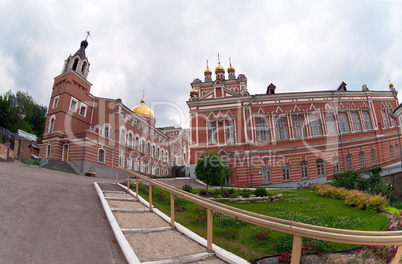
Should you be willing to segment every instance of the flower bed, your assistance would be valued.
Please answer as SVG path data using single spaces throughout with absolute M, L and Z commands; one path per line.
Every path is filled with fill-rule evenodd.
M 344 204 L 354 207 L 357 207 L 363 210 L 371 211 L 376 212 L 382 212 L 388 206 L 388 202 L 386 198 L 381 194 L 371 195 L 366 192 L 357 190 L 349 190 L 342 187 L 338 188 L 327 184 L 316 184 L 312 186 L 312 190 L 316 191 L 318 195 L 327 197 L 332 198 L 340 199 L 345 201 Z
M 268 202 L 272 201 L 273 202 L 281 200 L 283 198 L 282 194 L 279 194 L 275 195 L 259 197 L 251 195 L 248 197 L 243 197 L 241 196 L 237 198 L 212 198 L 212 200 L 219 201 L 226 201 L 238 203 L 260 202 Z

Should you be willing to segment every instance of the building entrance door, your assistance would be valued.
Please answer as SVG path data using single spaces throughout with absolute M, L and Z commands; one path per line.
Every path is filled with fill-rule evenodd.
M 68 160 L 68 145 L 64 145 L 63 148 L 63 162 L 67 162 Z

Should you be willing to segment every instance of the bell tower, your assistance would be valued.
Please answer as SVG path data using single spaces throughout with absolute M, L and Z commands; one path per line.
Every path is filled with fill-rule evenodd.
M 61 74 L 55 77 L 50 99 L 43 138 L 44 147 L 41 147 L 41 156 L 45 158 L 68 161 L 69 150 L 69 146 L 73 139 L 77 139 L 85 136 L 85 131 L 91 128 L 91 116 L 94 105 L 94 96 L 89 93 L 92 85 L 87 79 L 90 64 L 85 52 L 88 45 L 88 40 L 89 32 L 87 32 L 87 38 L 81 42 L 80 47 L 74 55 L 70 55 L 65 61 Z

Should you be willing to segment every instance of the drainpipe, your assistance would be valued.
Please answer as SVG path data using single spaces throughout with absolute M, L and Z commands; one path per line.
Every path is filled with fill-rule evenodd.
M 338 110 L 336 104 L 335 106 L 334 91 L 332 91 L 332 96 L 333 104 L 335 108 L 335 112 L 337 117 L 337 121 L 340 138 L 341 143 L 342 155 L 344 166 L 344 173 L 346 170 L 346 164 L 344 150 L 343 140 L 342 135 L 342 131 L 340 126 Z
M 253 174 L 252 154 L 252 145 L 250 135 L 250 131 L 248 128 L 247 130 L 249 145 L 249 152 L 250 160 L 251 178 L 251 183 L 252 187 L 254 187 Z M 249 117 L 248 110 L 249 105 L 255 100 L 255 95 L 253 95 L 251 101 L 246 105 L 246 109 L 247 121 L 249 121 Z M 246 126 L 247 128 L 247 124 L 246 122 Z

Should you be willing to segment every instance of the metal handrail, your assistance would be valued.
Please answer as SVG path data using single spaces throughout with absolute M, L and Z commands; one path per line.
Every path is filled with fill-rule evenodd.
M 169 192 L 171 195 L 171 226 L 174 227 L 174 195 L 182 198 L 207 208 L 207 249 L 212 251 L 212 223 L 213 211 L 253 224 L 286 233 L 294 235 L 291 264 L 296 264 L 300 262 L 302 245 L 302 238 L 305 237 L 329 241 L 350 244 L 375 245 L 399 245 L 398 249 L 394 259 L 393 264 L 398 263 L 402 253 L 402 231 L 385 232 L 373 231 L 365 231 L 338 229 L 318 226 L 285 220 L 255 213 L 225 205 L 184 191 L 155 180 L 136 172 L 119 167 L 117 167 L 116 182 L 117 184 L 119 171 L 127 172 L 128 186 L 130 175 L 135 176 L 137 181 L 136 192 L 138 197 L 138 179 L 148 182 L 150 191 L 149 196 L 149 207 L 152 212 L 152 185 Z

